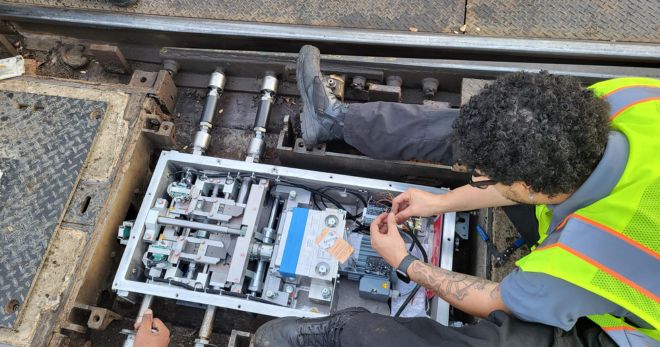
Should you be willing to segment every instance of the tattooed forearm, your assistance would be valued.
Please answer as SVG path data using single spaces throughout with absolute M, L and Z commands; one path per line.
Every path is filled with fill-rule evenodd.
M 501 300 L 498 283 L 484 279 L 439 268 L 419 261 L 415 261 L 411 265 L 408 272 L 412 280 L 423 286 L 456 307 L 468 313 L 483 317 L 487 315 L 492 311 L 497 309 L 506 310 Z

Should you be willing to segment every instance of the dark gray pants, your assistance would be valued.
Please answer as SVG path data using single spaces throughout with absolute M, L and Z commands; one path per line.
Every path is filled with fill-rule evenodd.
M 396 318 L 370 313 L 366 311 L 353 315 L 344 324 L 339 334 L 339 347 L 376 347 L 401 346 L 405 347 L 422 346 L 457 346 L 494 347 L 498 346 L 517 347 L 536 346 L 534 347 L 554 346 L 560 347 L 577 346 L 591 347 L 600 346 L 616 346 L 608 336 L 597 325 L 586 318 L 579 319 L 576 325 L 571 331 L 565 332 L 560 329 L 541 324 L 524 322 L 501 311 L 495 311 L 486 318 L 473 325 L 455 328 L 444 326 L 428 318 Z
M 433 161 L 451 165 L 455 161 L 454 149 L 452 145 L 452 124 L 458 115 L 458 109 L 442 108 L 418 105 L 383 102 L 373 102 L 369 103 L 350 104 L 345 118 L 344 135 L 344 140 L 349 144 L 367 156 L 378 159 L 393 160 L 410 160 L 415 159 Z
M 547 325 L 525 322 L 500 311 L 493 312 L 490 316 L 474 325 L 458 328 L 447 327 L 427 318 L 396 318 L 365 312 L 352 316 L 343 327 L 339 336 L 341 346 L 525 346 L 615 346 L 613 342 L 596 324 L 582 317 L 569 333 Z M 452 139 L 452 124 L 458 115 L 459 110 L 407 104 L 381 102 L 350 104 L 345 120 L 344 137 L 345 141 L 369 157 L 390 160 L 409 160 L 413 159 L 435 161 L 452 165 L 457 158 Z M 518 230 L 532 231 L 526 235 L 522 233 L 528 244 L 536 243 L 538 226 L 532 207 L 520 205 L 506 212 Z

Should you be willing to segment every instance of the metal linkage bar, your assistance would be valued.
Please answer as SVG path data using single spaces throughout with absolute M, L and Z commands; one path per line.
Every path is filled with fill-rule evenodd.
M 172 218 L 164 217 L 157 218 L 158 224 L 175 226 L 177 227 L 188 228 L 196 230 L 200 230 L 217 233 L 223 233 L 241 236 L 245 234 L 244 230 L 230 228 L 222 226 L 211 224 L 204 223 Z
M 208 92 L 200 121 L 200 129 L 196 134 L 194 140 L 193 154 L 198 155 L 203 155 L 208 148 L 210 141 L 210 136 L 209 132 L 212 127 L 213 120 L 218 99 L 222 95 L 226 80 L 224 73 L 219 70 L 217 70 L 212 73 L 208 84 L 209 92 Z
M 278 84 L 278 80 L 272 72 L 266 72 L 262 81 L 261 94 L 254 125 L 255 136 L 250 143 L 248 149 L 246 161 L 251 162 L 260 162 L 265 146 L 265 141 L 264 136 L 266 132 L 266 128 L 277 89 Z

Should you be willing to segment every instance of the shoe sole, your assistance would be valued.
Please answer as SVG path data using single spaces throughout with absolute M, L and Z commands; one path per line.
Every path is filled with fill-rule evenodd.
M 300 117 L 301 123 L 301 129 L 303 141 L 307 147 L 312 147 L 317 145 L 318 124 L 313 119 L 316 113 L 314 107 L 313 100 L 313 96 L 308 93 L 314 93 L 310 88 L 306 88 L 303 77 L 304 65 L 304 60 L 301 56 L 308 55 L 317 54 L 317 52 L 311 52 L 307 54 L 302 53 L 306 50 L 315 49 L 304 46 L 301 50 L 298 57 L 296 75 L 297 85 L 303 104 L 303 110 Z

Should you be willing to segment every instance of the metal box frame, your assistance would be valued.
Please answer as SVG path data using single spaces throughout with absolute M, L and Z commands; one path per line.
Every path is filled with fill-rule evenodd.
M 449 190 L 394 182 L 284 167 L 188 154 L 174 151 L 163 151 L 156 166 L 116 274 L 112 287 L 120 296 L 128 298 L 135 293 L 196 303 L 279 317 L 288 316 L 317 317 L 323 314 L 279 306 L 230 296 L 191 291 L 182 288 L 146 283 L 138 279 L 142 253 L 145 245 L 142 236 L 144 232 L 146 214 L 166 189 L 167 181 L 164 177 L 177 167 L 188 166 L 209 170 L 233 171 L 245 173 L 253 173 L 295 180 L 309 184 L 329 184 L 356 189 L 360 188 L 372 190 L 402 192 L 410 188 L 416 188 L 439 194 L 445 193 Z M 454 237 L 456 214 L 446 212 L 442 231 L 441 256 L 440 267 L 451 271 L 453 260 Z M 448 324 L 449 312 L 449 304 L 435 297 L 431 304 L 432 318 L 444 324 Z

